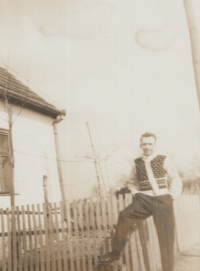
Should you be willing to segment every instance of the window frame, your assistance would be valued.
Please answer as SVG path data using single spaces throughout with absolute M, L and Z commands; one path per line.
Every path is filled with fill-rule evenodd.
M 9 129 L 0 128 L 0 136 L 2 135 L 7 136 L 8 142 L 7 141 L 8 145 L 8 151 L 3 152 L 2 150 L 1 152 L 1 145 L 0 148 L 0 163 L 2 163 L 2 157 L 8 157 L 9 160 L 10 158 L 10 152 L 9 139 L 10 134 Z M 11 189 L 10 187 L 11 183 L 10 182 L 13 180 L 9 180 L 9 190 L 8 191 L 4 190 L 6 191 L 0 191 L 0 196 L 5 196 L 9 195 L 9 197 L 11 193 Z M 13 172 L 13 168 L 10 164 L 10 170 L 12 170 Z M 1 183 L 0 186 L 2 185 Z M 0 166 L 1 168 L 1 164 Z M 12 175 L 11 173 L 10 175 Z

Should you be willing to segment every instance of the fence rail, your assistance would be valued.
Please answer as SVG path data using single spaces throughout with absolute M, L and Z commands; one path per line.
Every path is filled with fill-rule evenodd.
M 0 270 L 5 271 L 92 271 L 98 260 L 98 256 L 111 250 L 111 247 L 119 212 L 131 203 L 131 194 L 124 197 L 121 194 L 118 199 L 115 196 L 102 198 L 80 200 L 70 203 L 66 202 L 65 206 L 61 203 L 54 203 L 39 205 L 28 205 L 5 210 L 0 210 Z M 121 260 L 117 261 L 112 267 L 113 271 L 121 270 L 132 271 L 157 271 L 161 269 L 160 257 L 158 241 L 154 223 L 152 218 L 148 218 L 140 226 L 136 226 L 133 232 L 130 236 Z M 194 244 L 200 242 L 200 200 L 199 196 L 184 195 L 174 202 L 174 207 L 176 222 L 176 238 L 175 249 L 180 252 L 185 250 Z

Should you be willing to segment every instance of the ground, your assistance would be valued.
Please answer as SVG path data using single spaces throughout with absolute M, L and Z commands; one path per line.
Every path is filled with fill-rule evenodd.
M 196 244 L 186 251 L 181 253 L 182 254 L 177 255 L 175 262 L 175 266 L 174 271 L 200 271 L 200 244 Z M 106 268 L 102 266 L 101 268 L 95 268 L 92 270 L 97 271 L 113 271 L 113 268 L 109 267 Z M 119 268 L 118 270 L 123 271 L 127 271 L 126 266 L 121 266 L 120 270 Z
M 200 244 L 198 244 L 192 247 L 188 250 L 182 254 L 177 257 L 175 265 L 175 270 L 173 271 L 200 271 Z

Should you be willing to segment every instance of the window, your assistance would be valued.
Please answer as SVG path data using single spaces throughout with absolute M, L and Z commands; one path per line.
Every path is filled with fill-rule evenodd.
M 10 191 L 11 180 L 12 174 L 11 174 L 13 169 L 12 166 L 9 161 L 9 132 L 8 130 L 0 129 L 0 194 L 2 194 L 9 193 Z

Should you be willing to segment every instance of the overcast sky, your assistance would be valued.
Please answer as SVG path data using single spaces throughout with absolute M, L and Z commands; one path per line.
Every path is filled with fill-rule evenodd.
M 33 1 L 19 0 L 0 0 L 0 57 L 1 65 L 5 63 L 23 78 L 28 79 L 29 85 L 41 96 L 58 107 L 66 109 L 67 115 L 63 123 L 59 124 L 60 142 L 62 150 L 63 170 L 67 195 L 70 199 L 89 196 L 91 192 L 91 188 L 96 182 L 93 163 L 84 162 L 82 157 L 91 151 L 91 146 L 85 123 L 89 122 L 96 150 L 101 153 L 103 157 L 115 150 L 107 165 L 110 182 L 114 183 L 120 175 L 129 173 L 132 159 L 140 154 L 138 146 L 140 134 L 148 131 L 156 133 L 158 137 L 158 151 L 169 155 L 178 166 L 185 166 L 199 146 L 199 112 L 194 80 L 188 31 L 182 0 L 82 0 L 37 0 Z M 105 182 L 108 183 L 108 177 L 105 170 L 105 163 L 101 163 Z

